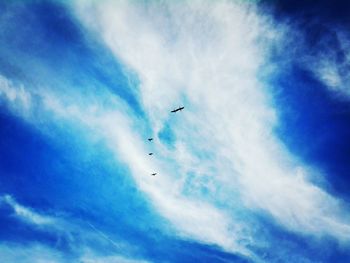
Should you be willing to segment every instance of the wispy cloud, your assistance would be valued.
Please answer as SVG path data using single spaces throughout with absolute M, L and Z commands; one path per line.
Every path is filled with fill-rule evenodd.
M 145 263 L 149 262 L 149 261 L 133 259 L 128 258 L 119 256 L 108 256 L 104 257 L 93 255 L 87 253 L 87 254 L 83 256 L 80 260 L 84 263 Z
M 9 243 L 5 244 L 0 244 L 0 256 L 3 261 L 6 262 L 31 263 L 29 262 L 42 263 L 46 262 L 53 263 L 59 263 L 68 262 L 68 260 L 59 252 L 46 247 L 39 244 L 34 244 L 30 246 L 20 246 L 16 244 Z
M 348 88 L 350 79 L 348 71 L 350 60 L 349 47 L 350 49 L 350 37 L 346 29 L 338 24 L 334 24 L 313 18 L 311 21 L 305 21 L 305 28 L 299 26 L 300 21 L 294 21 L 290 20 L 281 22 L 275 25 L 280 34 L 280 41 L 274 43 L 275 47 L 283 57 L 279 62 L 279 67 L 288 66 L 290 62 L 296 63 L 303 69 L 308 71 L 330 91 L 342 95 L 349 96 L 350 92 Z M 322 27 L 322 34 L 316 34 L 320 29 Z
M 339 202 L 320 188 L 311 184 L 307 179 L 309 171 L 290 154 L 273 134 L 273 129 L 278 123 L 274 109 L 270 106 L 269 95 L 259 77 L 259 69 L 267 60 L 269 40 L 278 34 L 269 25 L 268 21 L 255 13 L 253 5 L 221 1 L 217 3 L 205 2 L 200 4 L 196 2 L 179 4 L 151 4 L 146 7 L 140 4 L 133 4 L 128 2 L 116 3 L 106 1 L 90 7 L 79 2 L 77 10 L 87 26 L 98 32 L 117 58 L 136 71 L 141 81 L 141 94 L 144 106 L 156 135 L 162 128 L 162 124 L 168 117 L 168 110 L 180 103 L 186 103 L 187 109 L 183 116 L 176 117 L 176 126 L 172 127 L 177 139 L 175 151 L 163 152 L 181 168 L 171 176 L 176 179 L 173 183 L 181 193 L 191 173 L 198 175 L 196 179 L 208 177 L 208 189 L 211 189 L 212 198 L 208 203 L 226 200 L 231 207 L 243 206 L 252 209 L 262 209 L 287 228 L 299 232 L 318 235 L 331 235 L 343 240 L 347 239 L 350 229 L 346 219 L 347 215 Z M 200 160 L 197 167 L 192 167 L 193 162 L 184 162 L 183 156 L 191 156 L 189 160 Z M 203 171 L 200 166 L 213 167 L 213 171 Z M 238 196 L 243 205 L 238 204 L 231 199 Z M 227 241 L 214 241 L 224 247 Z M 186 221 L 186 212 L 182 211 L 182 220 Z M 206 232 L 198 229 L 198 238 Z M 202 158 L 203 154 L 211 157 L 210 159 Z M 155 205 L 161 207 L 162 202 Z
M 84 91 L 52 91 L 39 88 L 32 92 L 26 91 L 15 103 L 28 121 L 40 129 L 43 120 L 53 126 L 56 122 L 79 126 L 86 131 L 85 138 L 95 137 L 102 138 L 117 160 L 128 165 L 132 177 L 158 213 L 171 222 L 171 226 L 164 231 L 181 237 L 219 246 L 225 250 L 255 256 L 248 248 L 252 247 L 262 239 L 254 235 L 259 227 L 252 224 L 255 215 L 268 214 L 283 227 L 298 233 L 318 236 L 329 235 L 339 240 L 348 240 L 350 235 L 348 213 L 340 201 L 309 181 L 307 177 L 316 175 L 291 155 L 273 132 L 278 120 L 267 90 L 259 76 L 260 66 L 268 64 L 268 46 L 277 34 L 266 19 L 257 14 L 251 4 L 224 1 L 214 2 L 192 2 L 160 4 L 155 2 L 148 5 L 124 1 L 118 2 L 105 1 L 91 4 L 78 0 L 75 11 L 88 28 L 105 42 L 119 61 L 136 73 L 140 81 L 140 97 L 147 119 L 140 119 L 116 96 L 103 89 L 93 97 L 82 95 Z M 14 101 L 22 91 L 8 80 L 3 80 L 5 87 L 0 90 L 7 101 Z M 39 116 L 31 117 L 25 116 L 26 108 L 24 101 L 31 96 L 36 98 Z M 166 122 L 174 136 L 174 148 L 156 137 L 165 127 Z M 32 211 L 19 206 L 18 215 L 39 223 L 43 218 Z M 155 138 L 154 143 L 155 158 L 149 158 L 148 130 L 145 126 L 151 127 Z M 179 105 L 185 105 L 185 110 L 179 114 L 170 115 L 170 110 Z M 108 242 L 109 237 L 95 229 L 99 238 Z M 148 176 L 153 171 L 159 172 L 157 177 Z
M 150 199 L 160 213 L 172 222 L 179 231 L 179 236 L 197 238 L 208 243 L 221 244 L 225 249 L 248 253 L 245 249 L 238 244 L 235 239 L 231 237 L 231 231 L 239 231 L 240 226 L 233 223 L 225 213 L 208 202 L 204 202 L 197 198 L 191 198 L 181 194 L 182 188 L 176 178 L 171 178 L 177 174 L 171 171 L 171 160 L 156 159 L 152 160 L 145 153 L 147 152 L 145 140 L 146 134 L 142 135 L 142 120 L 140 124 L 139 118 L 124 114 L 129 111 L 120 104 L 118 99 L 113 97 L 110 93 L 100 94 L 101 102 L 110 96 L 110 107 L 106 108 L 99 103 L 94 102 L 90 103 L 82 98 L 75 100 L 65 99 L 67 95 L 52 94 L 48 91 L 39 89 L 33 95 L 39 103 L 41 115 L 26 119 L 34 125 L 38 125 L 39 130 L 42 122 L 51 123 L 58 120 L 73 125 L 79 125 L 87 130 L 87 133 L 104 139 L 107 147 L 113 151 L 116 159 L 128 164 L 133 176 L 141 190 L 148 194 Z M 153 171 L 158 171 L 159 176 L 156 180 L 148 175 Z M 40 124 L 35 122 L 37 118 L 41 120 Z M 134 127 L 138 129 L 139 133 L 135 132 Z
M 146 263 L 150 261 L 134 259 L 117 255 L 113 256 L 107 256 L 99 255 L 95 253 L 90 250 L 85 250 L 79 258 L 70 257 L 61 252 L 38 243 L 34 243 L 26 246 L 10 243 L 2 243 L 0 246 L 0 258 L 5 262 L 28 263 L 63 263 L 70 262 L 93 263 Z
M 4 77 L 0 75 L 0 98 L 2 102 L 8 102 L 9 107 L 19 107 L 24 110 L 29 109 L 31 102 L 30 94 L 26 91 L 22 85 L 17 86 L 15 85 L 10 81 Z
M 27 208 L 19 204 L 9 195 L 4 195 L 6 196 L 2 196 L 0 200 L 5 203 L 6 203 L 12 207 L 15 213 L 14 215 L 18 218 L 28 223 L 41 226 L 42 225 L 54 225 L 56 221 L 54 218 L 47 216 L 41 215 L 33 211 L 29 208 Z
M 14 244 L 3 242 L 0 245 L 0 258 L 3 260 L 7 259 L 6 262 L 67 262 L 71 260 L 78 260 L 77 257 L 82 262 L 147 262 L 126 256 L 129 250 L 135 253 L 137 250 L 125 242 L 120 240 L 114 240 L 89 222 L 84 220 L 73 218 L 63 214 L 59 215 L 46 214 L 20 204 L 10 195 L 5 195 L 0 198 L 1 202 L 1 206 L 8 204 L 13 210 L 13 216 L 20 221 L 30 225 L 35 229 L 53 234 L 57 240 L 57 244 L 66 240 L 68 246 L 71 250 L 71 254 L 66 254 L 59 250 L 59 246 L 53 246 L 44 242 L 28 242 L 30 245 L 25 247 L 15 243 Z M 106 248 L 113 252 L 114 256 L 106 255 L 99 250 L 102 248 Z
M 334 28 L 333 37 L 333 41 L 337 42 L 337 46 L 331 48 L 327 47 L 322 47 L 320 52 L 315 55 L 306 58 L 305 65 L 308 65 L 308 69 L 312 71 L 317 78 L 325 84 L 331 91 L 348 96 L 350 95 L 350 89 L 348 88 L 350 83 L 350 75 L 348 69 L 350 65 L 350 56 L 349 52 L 350 44 L 350 36 L 346 33 L 344 29 L 338 28 Z

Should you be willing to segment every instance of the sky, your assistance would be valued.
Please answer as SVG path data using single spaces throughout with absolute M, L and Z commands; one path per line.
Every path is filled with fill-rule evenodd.
M 345 0 L 325 1 L 285 0 L 281 1 L 207 0 L 180 1 L 88 0 L 44 0 L 12 1 L 0 0 L 0 262 L 28 263 L 70 263 L 223 262 L 350 262 L 350 72 L 350 3 Z M 170 112 L 181 106 L 185 109 L 175 113 Z

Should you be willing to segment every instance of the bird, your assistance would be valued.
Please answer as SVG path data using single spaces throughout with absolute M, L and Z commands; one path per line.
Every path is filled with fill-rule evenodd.
M 150 155 L 150 156 L 154 154 L 152 153 L 147 154 Z
M 154 176 L 158 173 L 153 173 L 150 175 Z
M 171 111 L 173 113 L 177 113 L 175 112 L 180 111 L 184 109 L 184 107 L 180 107 Z
M 154 139 L 152 138 L 148 138 L 148 141 L 152 141 Z

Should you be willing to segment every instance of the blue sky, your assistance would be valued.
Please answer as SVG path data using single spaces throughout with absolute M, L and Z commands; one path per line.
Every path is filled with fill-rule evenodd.
M 0 262 L 81 262 L 85 263 L 114 262 L 350 262 L 350 208 L 349 204 L 350 132 L 349 17 L 350 5 L 345 1 L 257 1 L 46 1 L 0 1 L 0 225 Z M 184 105 L 184 111 L 174 114 L 169 111 Z

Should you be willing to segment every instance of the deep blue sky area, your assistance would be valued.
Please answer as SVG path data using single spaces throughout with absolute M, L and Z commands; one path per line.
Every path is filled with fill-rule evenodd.
M 231 120 L 224 119 L 225 113 L 218 113 L 213 105 L 220 106 L 226 95 L 219 87 L 207 97 L 190 87 L 203 78 L 191 78 L 191 63 L 201 65 L 201 57 L 194 59 L 196 52 L 187 52 L 186 47 L 196 46 L 197 41 L 190 38 L 169 44 L 155 36 L 173 29 L 157 25 L 153 31 L 147 29 L 164 18 L 172 19 L 184 8 L 182 15 L 210 15 L 209 21 L 219 15 L 206 7 L 218 3 L 209 3 L 187 9 L 185 4 L 170 8 L 166 6 L 163 16 L 155 12 L 163 4 L 156 2 L 144 3 L 135 9 L 137 16 L 128 16 L 135 24 L 122 24 L 123 15 L 118 8 L 108 9 L 113 14 L 105 32 L 96 12 L 102 10 L 110 15 L 101 3 L 85 9 L 80 6 L 57 1 L 0 1 L 0 261 L 27 262 L 147 262 L 350 262 L 349 238 L 345 235 L 350 232 L 350 98 L 349 51 L 350 1 L 260 1 L 255 16 L 268 15 L 270 26 L 278 31 L 287 28 L 299 38 L 273 40 L 265 56 L 265 64 L 274 70 L 265 75 L 261 87 L 265 87 L 278 120 L 266 141 L 277 141 L 299 165 L 318 173 L 304 184 L 310 192 L 280 197 L 290 188 L 265 191 L 264 196 L 254 195 L 260 187 L 278 185 L 283 179 L 272 182 L 268 174 L 287 168 L 260 171 L 266 179 L 254 181 L 259 176 L 243 177 L 261 164 L 256 159 L 252 169 L 246 167 L 241 153 L 233 147 L 244 147 L 244 152 L 261 146 L 247 147 L 251 130 L 232 140 L 202 132 L 214 118 L 218 130 L 229 136 Z M 189 62 L 173 71 L 172 64 L 158 66 L 157 54 L 164 50 L 183 60 L 182 49 L 190 57 Z M 171 95 L 186 102 L 185 110 L 169 116 L 152 112 L 164 109 L 163 104 L 172 100 Z M 324 61 L 331 61 L 329 72 L 337 72 L 341 81 L 331 88 L 316 69 Z M 151 82 L 152 91 L 164 88 L 163 83 L 175 79 L 170 95 L 154 99 L 142 93 Z M 147 61 L 149 57 L 126 43 L 144 41 L 154 56 L 154 61 Z M 232 112 L 227 104 L 228 115 L 241 114 L 241 122 L 244 126 L 254 114 L 245 114 L 246 104 Z M 227 66 L 214 62 L 221 54 L 219 49 L 211 61 L 206 49 L 203 55 L 207 64 L 213 62 L 214 74 Z M 160 171 L 153 179 L 140 171 L 157 167 Z M 203 27 L 220 35 L 225 29 L 215 29 L 222 21 Z M 190 19 L 183 19 L 185 24 L 170 24 L 186 32 Z M 167 72 L 160 85 L 155 80 L 158 72 Z M 175 78 L 184 73 L 189 87 Z M 176 96 L 177 86 L 185 86 L 180 96 Z M 237 73 L 229 71 L 225 77 L 237 78 Z M 183 139 L 186 134 L 199 136 L 187 141 Z M 145 16 L 150 22 L 140 14 L 146 10 L 154 16 Z M 146 60 L 151 70 L 139 67 Z M 247 193 L 253 194 L 255 198 L 245 200 Z M 149 156 L 147 152 L 155 152 L 155 161 Z M 211 146 L 203 147 L 196 142 L 204 142 Z M 107 31 L 115 25 L 120 31 Z M 252 74 L 240 74 L 238 78 L 245 78 Z M 323 194 L 317 195 L 312 191 L 316 188 Z M 138 152 L 144 152 L 146 157 L 140 157 Z M 172 176 L 162 178 L 162 172 Z M 213 136 L 200 139 L 203 134 Z M 208 148 L 208 152 L 194 152 Z M 162 51 L 161 45 L 170 45 Z M 208 117 L 213 111 L 215 118 Z M 155 140 L 148 142 L 150 135 Z
M 304 0 L 306 1 L 298 0 L 294 1 L 290 0 L 272 1 L 266 0 L 268 1 L 261 1 L 262 6 L 267 6 L 273 9 L 273 15 L 279 19 L 283 17 L 287 19 L 301 19 L 300 22 L 305 23 L 304 19 L 316 19 L 321 22 L 338 23 L 345 23 L 345 24 L 350 22 L 347 14 L 350 10 L 350 5 L 348 1 L 342 0 L 336 0 L 331 2 L 326 0 L 320 0 L 316 2 L 311 0 Z
M 292 51 L 286 49 L 282 52 L 276 52 L 273 56 L 279 72 L 271 78 L 271 83 L 274 94 L 274 102 L 278 105 L 281 122 L 277 130 L 288 148 L 306 162 L 314 164 L 327 174 L 327 179 L 331 186 L 329 190 L 334 191 L 349 200 L 349 185 L 350 179 L 348 174 L 350 162 L 349 156 L 350 144 L 349 134 L 350 128 L 350 98 L 333 92 L 310 71 L 310 65 L 300 60 L 304 57 L 309 56 L 316 58 L 334 52 L 334 59 L 338 65 L 343 65 L 342 70 L 344 75 L 348 74 L 350 68 L 347 59 L 348 50 L 342 48 L 341 41 L 338 37 L 339 31 L 345 30 L 345 35 L 350 24 L 349 16 L 350 10 L 350 5 L 348 1 L 336 0 L 338 1 L 262 1 L 261 7 L 271 9 L 275 23 L 285 23 L 290 24 L 301 32 L 300 38 L 294 41 Z M 285 65 L 286 60 L 291 61 L 287 67 L 278 65 Z
M 277 130 L 287 146 L 301 158 L 306 162 L 311 163 L 318 166 L 328 174 L 327 180 L 332 186 L 331 191 L 333 190 L 342 195 L 347 199 L 349 198 L 349 176 L 348 171 L 350 167 L 350 112 L 349 101 L 335 96 L 328 91 L 324 85 L 314 78 L 307 72 L 296 65 L 290 72 L 281 74 L 273 82 L 277 96 L 275 96 L 277 104 L 287 106 L 281 107 L 280 114 L 283 120 Z

